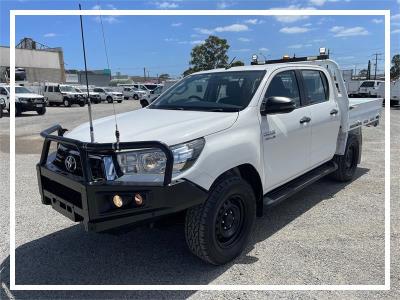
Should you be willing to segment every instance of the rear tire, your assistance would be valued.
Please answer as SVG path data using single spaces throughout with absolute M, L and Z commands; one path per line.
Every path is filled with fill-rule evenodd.
M 185 222 L 185 234 L 187 244 L 192 253 L 207 262 L 216 265 L 222 265 L 232 260 L 239 255 L 245 247 L 255 219 L 256 211 L 256 199 L 253 191 L 250 185 L 240 177 L 233 176 L 223 178 L 219 181 L 211 188 L 208 199 L 202 204 L 188 209 Z
M 343 182 L 347 182 L 352 180 L 356 171 L 358 163 L 359 157 L 359 149 L 360 145 L 357 136 L 350 134 L 348 138 L 344 155 L 335 155 L 333 161 L 337 163 L 338 167 L 336 171 L 331 174 L 331 178 L 338 181 Z
M 122 103 L 122 100 L 117 100 L 118 103 Z
M 70 107 L 71 106 L 71 102 L 68 100 L 70 99 L 64 98 L 63 101 L 64 106 L 66 107 Z
M 79 105 L 80 107 L 84 107 L 85 106 L 85 102 L 80 102 Z

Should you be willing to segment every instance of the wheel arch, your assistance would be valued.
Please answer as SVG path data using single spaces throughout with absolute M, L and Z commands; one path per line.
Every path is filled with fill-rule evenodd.
M 234 175 L 239 176 L 247 182 L 249 183 L 253 190 L 256 198 L 256 213 L 257 217 L 261 217 L 263 214 L 263 187 L 260 174 L 257 170 L 253 165 L 249 163 L 245 163 L 232 168 L 226 171 L 216 178 L 212 185 L 213 186 L 222 179 L 226 177 L 226 176 L 230 176 Z

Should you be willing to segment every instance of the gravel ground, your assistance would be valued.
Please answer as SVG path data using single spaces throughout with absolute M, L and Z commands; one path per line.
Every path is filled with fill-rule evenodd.
M 49 108 L 45 116 L 27 115 L 16 120 L 16 183 L 16 284 L 364 284 L 384 284 L 384 124 L 364 130 L 363 158 L 354 181 L 348 184 L 341 184 L 324 179 L 314 184 L 280 205 L 266 212 L 264 217 L 257 219 L 249 245 L 244 253 L 233 263 L 219 267 L 209 266 L 190 254 L 186 247 L 182 226 L 178 224 L 152 228 L 143 227 L 127 233 L 117 235 L 85 233 L 81 226 L 71 222 L 47 206 L 41 205 L 36 180 L 35 165 L 38 160 L 41 147 L 40 130 L 56 123 L 71 128 L 87 120 L 86 108 L 75 107 L 71 108 Z M 267 296 L 278 298 L 391 298 L 398 298 L 399 280 L 399 265 L 396 259 L 399 254 L 399 202 L 399 190 L 400 110 L 391 109 L 392 183 L 391 231 L 392 265 L 392 290 L 380 292 L 199 292 L 192 291 L 180 292 L 72 292 L 10 291 L 16 299 L 90 298 L 94 299 L 127 298 L 182 298 L 205 299 L 216 296 L 222 299 L 255 299 Z M 4 210 L 0 212 L 2 230 L 0 234 L 2 298 L 9 297 L 7 289 L 9 285 L 8 232 L 8 139 L 8 116 L 0 120 L 0 180 L 6 184 L 0 186 Z M 108 104 L 94 105 L 94 117 L 112 114 L 112 106 Z M 115 105 L 117 112 L 135 109 L 139 106 L 134 100 Z

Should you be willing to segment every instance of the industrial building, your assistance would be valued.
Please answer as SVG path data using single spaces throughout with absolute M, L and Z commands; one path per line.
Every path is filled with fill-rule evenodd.
M 21 80 L 31 82 L 43 82 L 47 81 L 58 82 L 65 82 L 64 56 L 62 48 L 52 48 L 37 42 L 29 38 L 23 38 L 16 47 L 15 52 L 15 57 L 16 75 L 16 80 Z M 0 81 L 5 82 L 9 80 L 10 72 L 10 64 L 9 60 L 10 54 L 10 48 L 5 46 L 0 46 Z

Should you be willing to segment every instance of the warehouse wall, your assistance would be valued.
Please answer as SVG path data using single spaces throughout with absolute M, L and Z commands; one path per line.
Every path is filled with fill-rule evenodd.
M 65 82 L 65 77 L 63 55 L 61 48 L 60 49 L 42 50 L 15 49 L 15 59 L 16 67 L 21 67 L 26 69 L 27 79 L 30 82 L 44 81 L 61 82 Z M 0 47 L 0 67 L 10 67 L 9 60 L 10 51 L 9 47 Z

